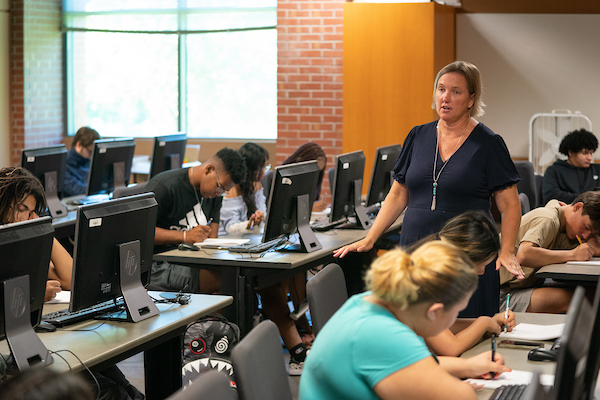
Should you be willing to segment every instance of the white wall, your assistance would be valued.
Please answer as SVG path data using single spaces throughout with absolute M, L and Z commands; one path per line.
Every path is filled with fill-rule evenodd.
M 457 59 L 471 62 L 478 66 L 482 74 L 484 86 L 485 115 L 479 119 L 497 133 L 503 136 L 508 146 L 512 157 L 527 158 L 529 122 L 533 114 L 550 112 L 554 109 L 567 109 L 580 111 L 591 119 L 596 135 L 600 136 L 600 15 L 548 14 L 457 14 L 456 42 L 457 46 Z
M 10 112 L 9 89 L 9 69 L 10 65 L 9 50 L 9 27 L 10 25 L 9 0 L 0 0 L 0 167 L 11 166 L 10 157 Z

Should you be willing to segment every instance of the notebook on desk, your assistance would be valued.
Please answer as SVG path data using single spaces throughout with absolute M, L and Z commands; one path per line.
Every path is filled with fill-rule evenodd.
M 198 247 L 206 249 L 228 249 L 231 247 L 240 245 L 246 243 L 250 241 L 250 239 L 243 239 L 221 238 L 206 238 L 203 242 L 193 243 Z

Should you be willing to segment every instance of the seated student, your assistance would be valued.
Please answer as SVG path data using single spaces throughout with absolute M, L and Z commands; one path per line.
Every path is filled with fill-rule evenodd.
M 46 200 L 44 190 L 40 181 L 24 168 L 7 167 L 0 169 L 0 223 L 5 224 L 24 221 L 37 218 L 46 208 Z M 55 238 L 54 238 L 51 254 L 51 260 L 45 297 L 45 301 L 52 300 L 61 289 L 70 290 L 73 260 L 70 255 Z M 143 394 L 128 382 L 126 378 L 116 366 L 111 366 L 100 372 L 95 374 L 95 381 L 100 382 L 100 394 L 98 398 L 108 400 L 116 399 L 125 400 L 143 399 Z M 86 372 L 84 378 L 93 380 Z
M 222 196 L 243 180 L 246 174 L 246 168 L 242 158 L 236 150 L 223 148 L 200 166 L 165 171 L 155 176 L 147 183 L 146 190 L 154 193 L 158 206 L 154 253 L 166 251 L 181 243 L 194 243 L 201 242 L 208 238 L 214 238 L 218 236 Z M 214 293 L 220 290 L 220 276 L 217 272 L 192 268 L 166 262 L 153 262 L 150 282 L 168 290 L 183 290 L 198 293 Z
M 409 248 L 408 252 L 412 252 L 425 243 L 435 240 L 441 240 L 455 246 L 464 252 L 473 264 L 478 275 L 483 275 L 485 267 L 495 259 L 500 249 L 500 243 L 499 234 L 494 223 L 487 214 L 479 210 L 466 212 L 455 217 L 448 221 L 439 232 L 424 238 Z M 426 344 L 435 354 L 443 356 L 459 356 L 479 342 L 486 333 L 492 333 L 499 334 L 504 327 L 510 332 L 516 324 L 514 312 L 510 311 L 506 319 L 504 313 L 498 313 L 493 316 L 481 316 L 477 318 L 458 318 L 450 328 L 433 337 L 425 337 Z
M 36 218 L 46 211 L 46 202 L 44 189 L 40 181 L 24 168 L 7 167 L 0 169 L 0 224 L 7 224 Z M 48 277 L 45 300 L 52 300 L 61 289 L 70 290 L 71 284 L 72 259 L 68 252 L 54 239 L 51 255 L 51 260 Z
M 4 380 L 0 384 L 0 400 L 94 400 L 92 392 L 84 380 L 78 375 L 67 373 L 59 373 L 48 368 L 32 368 L 21 372 Z
M 543 280 L 535 278 L 535 272 L 542 266 L 570 261 L 587 261 L 593 256 L 600 256 L 600 246 L 594 236 L 600 230 L 600 192 L 589 191 L 580 195 L 569 205 L 552 199 L 545 207 L 538 207 L 522 217 L 515 248 L 517 258 L 525 273 L 525 279 L 521 281 L 514 280 L 512 275 L 500 271 L 501 287 L 501 312 L 506 306 L 506 296 L 510 293 L 510 309 L 517 312 L 566 313 L 575 287 L 565 287 L 543 286 Z M 579 240 L 585 241 L 581 245 Z
M 404 399 L 447 399 L 450 392 L 457 399 L 476 399 L 473 387 L 457 378 L 481 376 L 509 371 L 500 355 L 496 354 L 495 361 L 491 361 L 491 352 L 486 352 L 469 359 L 450 357 L 435 358 L 428 350 L 422 337 L 435 336 L 452 325 L 458 314 L 467 304 L 477 284 L 477 276 L 471 262 L 464 253 L 448 243 L 433 241 L 425 244 L 410 255 L 399 249 L 389 251 L 374 261 L 366 276 L 368 291 L 351 297 L 331 318 L 319 333 L 306 360 L 300 387 L 299 399 L 392 399 L 400 396 Z
M 68 197 L 87 193 L 86 192 L 90 164 L 90 159 L 93 152 L 95 140 L 101 139 L 99 133 L 94 129 L 87 127 L 83 127 L 78 130 L 73 139 L 72 145 L 67 154 L 67 168 L 65 172 L 65 179 L 63 191 L 63 197 Z
M 553 199 L 569 203 L 573 202 L 577 196 L 586 191 L 591 191 L 600 189 L 599 179 L 600 175 L 600 165 L 592 163 L 593 153 L 598 149 L 598 141 L 594 134 L 584 129 L 580 129 L 567 134 L 562 140 L 559 147 L 559 152 L 568 157 L 568 160 L 558 160 L 552 165 L 547 168 L 544 174 L 542 184 L 542 196 L 544 204 Z
M 264 176 L 266 164 L 269 156 L 267 150 L 255 143 L 246 143 L 240 147 L 239 152 L 243 158 L 247 168 L 246 179 L 242 183 L 235 185 L 223 199 L 220 215 L 219 236 L 233 233 L 248 232 L 263 221 L 266 210 L 266 200 L 262 187 L 261 180 Z M 287 301 L 287 287 L 282 283 L 277 283 L 259 291 L 265 316 L 273 321 L 278 327 L 281 336 L 286 347 L 292 356 L 290 358 L 289 371 L 290 375 L 301 375 L 303 363 L 307 353 L 307 346 L 303 343 L 295 324 L 291 318 Z

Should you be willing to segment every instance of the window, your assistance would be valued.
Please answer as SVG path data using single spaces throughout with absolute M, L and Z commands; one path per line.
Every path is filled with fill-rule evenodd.
M 125 136 L 148 137 L 186 131 L 189 137 L 208 138 L 248 138 L 275 139 L 277 135 L 277 61 L 276 0 L 249 1 L 241 0 L 170 0 L 63 0 L 64 30 L 67 36 L 67 113 L 69 134 L 73 134 L 81 126 L 88 125 L 99 131 L 102 136 Z

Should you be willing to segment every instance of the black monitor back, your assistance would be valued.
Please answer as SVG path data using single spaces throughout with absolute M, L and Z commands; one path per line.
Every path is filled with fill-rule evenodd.
M 42 148 L 28 149 L 22 150 L 21 166 L 30 171 L 33 175 L 39 179 L 44 186 L 46 192 L 52 192 L 54 189 L 59 198 L 62 198 L 62 193 L 64 184 L 67 158 L 67 150 L 64 144 L 52 146 Z M 56 177 L 55 188 L 50 188 L 46 187 L 45 174 L 56 170 Z
M 573 295 L 567 314 L 567 318 L 564 331 L 561 337 L 561 346 L 558 354 L 553 392 L 556 399 L 567 400 L 580 400 L 583 393 L 587 359 L 595 315 L 589 302 L 585 296 L 585 291 L 582 286 L 578 286 Z
M 594 313 L 595 313 L 590 343 L 589 345 L 587 363 L 584 384 L 584 400 L 593 400 L 598 375 L 600 368 L 600 288 L 600 279 L 596 288 L 594 300 L 592 307 Z
M 152 261 L 157 211 L 157 203 L 152 192 L 104 202 L 78 207 L 75 231 L 75 245 L 70 310 L 75 311 L 106 301 L 118 298 L 121 294 L 119 279 L 119 245 L 136 240 L 140 241 L 140 259 L 139 263 L 143 284 L 148 282 Z
M 34 328 L 39 324 L 43 307 L 54 233 L 50 216 L 0 226 L 0 281 L 21 276 L 28 275 L 30 284 L 30 298 L 31 324 Z M 0 339 L 4 339 L 4 315 L 0 320 Z M 0 308 L 1 313 L 4 309 L 3 304 Z
M 318 165 L 317 161 L 309 161 L 276 167 L 273 175 L 273 179 L 267 203 L 267 212 L 263 236 L 263 242 L 277 238 L 293 234 L 297 228 L 297 208 L 296 197 L 303 195 L 308 195 L 307 213 L 309 220 L 315 198 L 315 191 L 320 171 Z
M 365 157 L 362 150 L 343 154 L 336 157 L 336 166 L 333 190 L 333 195 L 330 218 L 330 221 L 334 222 L 344 218 L 357 217 L 357 225 L 359 219 L 363 224 L 369 220 L 361 214 L 365 213 L 362 207 L 361 202 L 362 182 L 364 173 L 365 161 Z
M 150 173 L 150 179 L 159 173 L 167 170 L 181 168 L 184 160 L 185 152 L 187 141 L 187 136 L 184 132 L 180 134 L 156 137 L 155 138 Z
M 103 194 L 112 192 L 116 186 L 120 187 L 128 185 L 135 148 L 135 141 L 129 137 L 123 139 L 112 139 L 96 140 L 94 143 L 94 150 L 92 154 L 90 165 L 90 170 L 88 178 L 87 195 Z M 115 164 L 118 168 L 117 184 L 115 186 L 114 172 Z
M 370 206 L 383 201 L 390 189 L 393 182 L 392 173 L 394 167 L 401 152 L 401 145 L 399 144 L 377 148 L 376 154 L 371 176 L 368 193 L 365 206 Z

